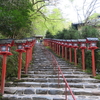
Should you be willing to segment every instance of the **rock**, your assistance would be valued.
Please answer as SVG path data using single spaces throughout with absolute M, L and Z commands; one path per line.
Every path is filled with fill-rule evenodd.
M 47 94 L 48 92 L 48 90 L 46 89 L 37 89 L 36 92 L 36 94 Z
M 24 94 L 35 94 L 35 90 L 33 89 L 25 89 Z

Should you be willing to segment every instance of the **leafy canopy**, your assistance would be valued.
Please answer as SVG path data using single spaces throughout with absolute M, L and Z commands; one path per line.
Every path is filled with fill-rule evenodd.
M 0 23 L 1 21 L 0 26 L 0 31 L 2 34 L 3 35 L 11 38 L 15 37 L 14 38 L 18 36 L 20 34 L 19 30 L 20 32 L 20 29 L 24 27 L 24 28 L 27 27 L 26 29 L 26 31 L 28 27 L 29 29 L 29 22 L 30 24 L 29 15 L 29 9 L 32 9 L 31 3 L 27 0 L 22 0 L 18 1 L 18 0 L 17 1 L 13 0 L 12 2 L 4 0 L 4 2 L 3 0 L 0 4 Z

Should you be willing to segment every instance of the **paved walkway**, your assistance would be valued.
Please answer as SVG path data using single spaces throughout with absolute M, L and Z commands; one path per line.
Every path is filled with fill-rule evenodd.
M 62 78 L 60 78 L 60 88 L 58 88 L 58 79 L 57 75 L 54 71 L 50 60 L 46 58 L 45 52 L 43 47 L 41 48 L 40 44 L 37 43 L 35 46 L 34 50 L 33 59 L 33 63 L 29 68 L 29 70 L 27 76 L 29 76 L 21 79 L 21 82 L 10 82 L 6 83 L 5 92 L 5 93 L 3 96 L 3 100 L 7 100 L 5 99 L 12 100 L 65 100 L 65 95 L 64 83 Z M 56 57 L 57 60 L 72 90 L 75 95 L 76 99 L 77 100 L 100 100 L 100 80 L 94 79 L 89 77 L 91 76 L 89 75 L 77 68 L 72 65 L 66 63 L 63 59 Z M 73 100 L 68 91 L 68 100 Z

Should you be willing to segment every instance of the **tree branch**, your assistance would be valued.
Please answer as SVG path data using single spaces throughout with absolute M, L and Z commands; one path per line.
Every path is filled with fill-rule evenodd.
M 82 21 L 82 20 L 77 8 L 75 6 L 75 8 L 77 15 L 78 22 Z
M 86 12 L 86 16 L 87 14 L 86 18 L 89 17 L 92 12 L 93 12 L 95 4 L 96 4 L 97 0 L 93 1 L 95 0 L 92 0 L 92 1 L 89 6 Z
M 84 0 L 83 5 L 82 9 L 83 7 L 83 16 L 86 17 L 84 10 L 85 5 L 86 1 L 87 0 Z
M 42 8 L 46 6 L 47 5 L 43 5 L 39 8 L 38 8 L 36 12 L 40 11 Z
M 87 22 L 90 16 L 94 10 L 95 8 L 95 6 L 98 0 L 94 0 L 96 1 L 92 0 L 87 9 L 85 15 L 85 24 L 87 24 Z
M 40 2 L 45 2 L 41 0 L 39 1 L 33 2 L 33 5 L 35 5 Z

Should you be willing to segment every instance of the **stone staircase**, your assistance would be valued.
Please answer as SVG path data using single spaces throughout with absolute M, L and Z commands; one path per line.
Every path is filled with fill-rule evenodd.
M 36 44 L 33 56 L 34 59 L 33 64 L 29 67 L 29 71 L 28 72 L 27 77 L 22 78 L 20 82 L 10 82 L 6 83 L 5 92 L 5 93 L 3 96 L 3 100 L 65 100 L 65 85 L 60 75 L 60 87 L 58 87 L 58 76 L 54 70 L 53 69 L 51 62 L 47 59 L 43 48 L 38 44 Z M 95 78 L 90 78 L 90 75 L 85 73 L 86 72 L 82 72 L 81 69 L 79 69 L 75 67 L 74 66 L 67 63 L 63 59 L 56 57 L 57 60 L 63 72 L 65 77 L 73 92 L 76 98 L 76 100 L 100 100 L 100 80 L 94 79 Z M 68 100 L 73 100 L 71 95 L 70 94 L 68 90 Z

